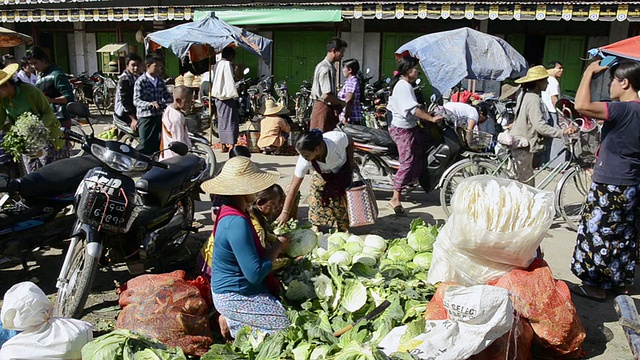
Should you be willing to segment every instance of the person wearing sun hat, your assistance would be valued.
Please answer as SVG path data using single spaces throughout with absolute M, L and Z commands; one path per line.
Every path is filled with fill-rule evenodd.
M 547 121 L 548 116 L 546 107 L 542 101 L 541 93 L 547 88 L 549 72 L 544 66 L 538 65 L 528 69 L 527 75 L 514 81 L 522 86 L 523 94 L 519 99 L 515 109 L 516 117 L 510 135 L 524 137 L 528 142 L 528 147 L 512 149 L 513 159 L 517 177 L 519 181 L 528 183 L 531 187 L 535 185 L 535 179 L 531 179 L 533 176 L 533 160 L 534 154 L 545 150 L 545 137 L 561 137 L 565 134 L 575 133 L 575 129 L 571 128 L 561 129 L 550 126 Z
M 280 293 L 282 286 L 272 273 L 273 263 L 277 258 L 289 245 L 289 240 L 285 237 L 279 237 L 277 241 L 267 249 L 262 246 L 248 213 L 249 207 L 254 201 L 257 193 L 270 187 L 276 183 L 280 176 L 277 172 L 260 170 L 248 157 L 238 156 L 227 161 L 219 175 L 201 185 L 202 190 L 207 193 L 227 196 L 228 202 L 221 208 L 213 230 L 215 239 L 211 269 L 211 282 L 214 305 L 228 325 L 231 337 L 235 337 L 238 330 L 243 326 L 249 326 L 254 330 L 269 334 L 286 329 L 290 324 L 284 308 L 276 298 Z
M 49 130 L 50 142 L 45 155 L 40 158 L 32 158 L 25 156 L 25 163 L 27 172 L 32 172 L 43 166 L 61 158 L 67 157 L 64 145 L 65 141 L 61 138 L 63 134 L 60 128 L 60 124 L 55 115 L 45 95 L 37 88 L 31 84 L 27 84 L 14 80 L 13 76 L 19 69 L 19 64 L 11 64 L 0 71 L 0 128 L 4 133 L 8 132 L 19 116 L 24 113 L 29 112 L 39 117 L 39 118 Z
M 260 149 L 266 152 L 272 151 L 282 146 L 286 143 L 287 138 L 290 131 L 290 127 L 282 117 L 278 116 L 283 110 L 285 106 L 270 99 L 265 102 L 263 113 L 264 118 L 262 120 L 260 126 L 260 137 L 257 144 Z

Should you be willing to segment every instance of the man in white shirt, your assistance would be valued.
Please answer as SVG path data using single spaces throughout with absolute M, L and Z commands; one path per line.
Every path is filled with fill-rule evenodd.
M 456 127 L 463 127 L 468 129 L 472 131 L 477 123 L 485 121 L 486 117 L 480 118 L 478 111 L 475 107 L 465 103 L 459 102 L 449 102 L 442 105 L 445 109 L 453 113 L 456 117 Z
M 239 134 L 239 105 L 237 99 L 239 95 L 236 88 L 235 80 L 233 74 L 233 64 L 236 54 L 234 49 L 230 47 L 225 47 L 222 52 L 222 60 L 216 63 L 211 92 L 211 96 L 215 98 L 215 102 L 217 113 L 219 137 L 223 152 L 228 152 L 237 142 Z
M 550 72 L 551 75 L 548 78 L 548 85 L 545 91 L 541 93 L 542 100 L 546 107 L 549 113 L 548 125 L 559 128 L 557 111 L 555 106 L 561 94 L 560 87 L 558 79 L 562 76 L 564 71 L 563 66 L 559 61 L 551 61 L 547 67 L 548 71 L 554 68 L 555 72 Z M 546 163 L 564 147 L 564 140 L 561 138 L 546 138 L 547 143 L 545 147 L 545 151 L 541 152 L 536 155 L 536 162 L 538 167 Z M 557 162 L 563 161 L 565 159 L 558 159 Z

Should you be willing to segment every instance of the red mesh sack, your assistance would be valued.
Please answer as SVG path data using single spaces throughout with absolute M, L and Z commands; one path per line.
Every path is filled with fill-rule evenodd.
M 448 315 L 444 307 L 443 302 L 444 295 L 446 290 L 450 287 L 455 286 L 459 286 L 458 283 L 448 281 L 440 284 L 436 292 L 428 304 L 422 316 L 427 320 L 444 320 L 448 319 Z
M 185 354 L 198 356 L 202 356 L 208 351 L 213 342 L 211 330 L 208 317 L 209 309 L 198 288 L 184 280 L 184 271 L 176 271 L 172 273 L 157 275 L 145 275 L 139 276 L 127 282 L 127 289 L 120 294 L 119 303 L 123 309 L 117 318 L 116 327 L 138 332 L 146 336 L 157 339 L 166 345 L 181 348 Z
M 561 358 L 568 359 L 579 358 L 583 355 L 582 344 L 587 335 L 571 299 L 569 290 L 565 282 L 554 279 L 552 272 L 545 261 L 537 258 L 526 270 L 514 269 L 494 283 L 490 284 L 504 288 L 511 292 L 515 310 L 523 317 L 529 320 L 534 332 L 532 351 L 536 357 L 541 358 L 557 359 Z
M 531 348 L 534 335 L 533 330 L 529 322 L 525 319 L 516 315 L 513 324 L 512 330 L 506 333 L 501 337 L 497 339 L 489 346 L 481 352 L 470 357 L 469 360 L 502 360 L 506 359 L 529 360 L 532 358 Z

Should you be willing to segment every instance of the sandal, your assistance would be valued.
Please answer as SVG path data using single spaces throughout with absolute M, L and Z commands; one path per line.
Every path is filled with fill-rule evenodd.
M 393 206 L 390 202 L 389 205 L 393 210 L 396 216 L 400 216 L 405 217 L 407 216 L 405 209 L 400 205 Z
M 629 290 L 627 286 L 625 285 L 621 285 L 623 286 L 614 287 L 616 288 L 612 289 L 616 294 L 621 295 L 629 295 Z
M 593 300 L 603 302 L 606 300 L 606 294 L 601 295 L 595 295 L 590 292 L 584 285 L 578 285 L 570 287 L 570 291 L 579 296 Z

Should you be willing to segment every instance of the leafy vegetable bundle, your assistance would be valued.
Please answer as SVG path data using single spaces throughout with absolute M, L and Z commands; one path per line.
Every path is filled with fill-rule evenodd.
M 239 331 L 233 344 L 214 345 L 202 360 L 261 359 L 293 359 L 297 360 L 316 359 L 361 360 L 388 359 L 386 355 L 377 349 L 377 345 L 394 327 L 411 322 L 425 324 L 422 315 L 435 288 L 426 284 L 426 280 L 431 258 L 431 250 L 438 232 L 438 226 L 428 226 L 419 218 L 412 222 L 408 237 L 389 241 L 375 235 L 359 236 L 343 233 L 321 236 L 319 244 L 327 243 L 327 248 L 317 247 L 317 240 L 302 240 L 312 237 L 307 232 L 294 235 L 302 230 L 286 230 L 299 240 L 292 241 L 292 248 L 296 243 L 306 251 L 312 242 L 313 247 L 304 258 L 298 260 L 279 276 L 287 288 L 282 300 L 292 324 L 287 330 L 272 336 L 255 336 L 247 326 Z M 333 333 L 361 319 L 386 300 L 392 304 L 378 317 L 369 322 L 363 321 L 356 323 L 352 329 L 337 338 Z M 391 359 L 415 359 L 409 353 L 396 353 Z M 293 253 L 304 255 L 301 249 Z
M 2 145 L 5 151 L 13 156 L 14 160 L 18 160 L 22 154 L 34 155 L 46 147 L 49 141 L 49 131 L 39 117 L 29 112 L 25 112 L 19 116 L 11 127 L 8 133 L 5 134 Z

